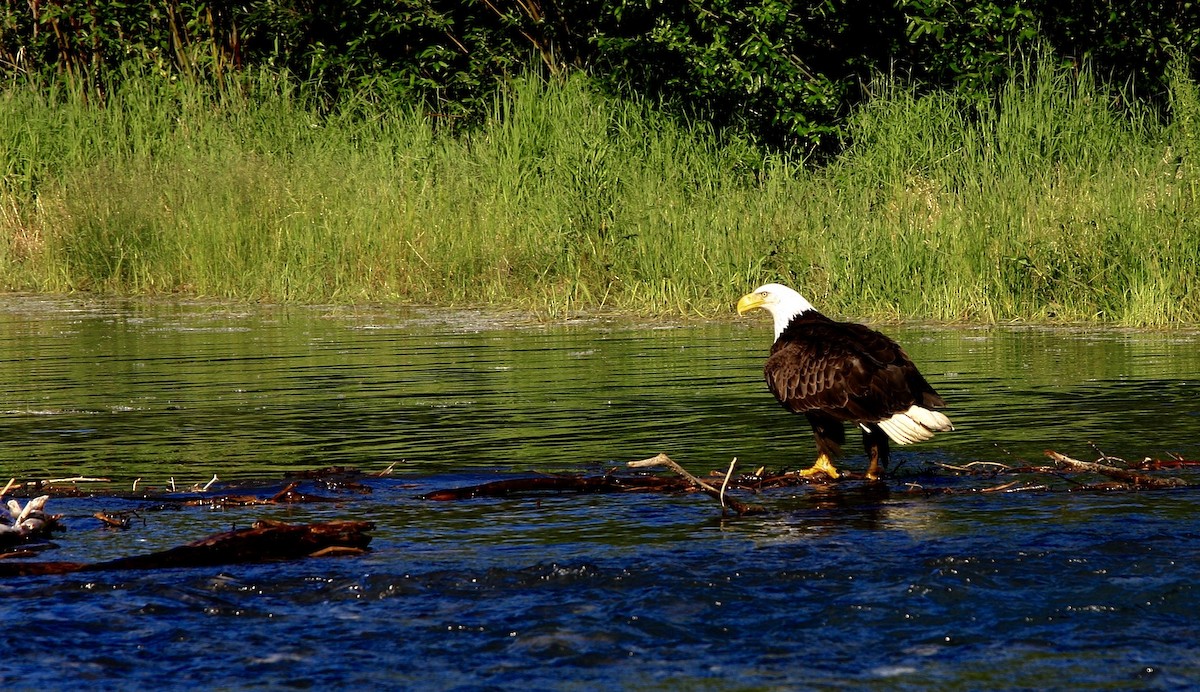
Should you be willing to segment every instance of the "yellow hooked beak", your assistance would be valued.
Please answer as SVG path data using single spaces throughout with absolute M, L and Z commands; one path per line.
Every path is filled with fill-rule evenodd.
M 763 307 L 765 299 L 762 293 L 755 292 L 747 294 L 741 297 L 737 304 L 737 311 L 740 316 L 749 311 Z

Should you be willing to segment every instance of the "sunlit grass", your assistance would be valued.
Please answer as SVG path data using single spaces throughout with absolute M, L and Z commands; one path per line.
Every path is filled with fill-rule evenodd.
M 1200 259 L 1197 213 L 1197 88 L 1189 79 L 1177 77 L 1170 125 L 1136 109 L 1122 109 L 1086 75 L 1030 68 L 988 107 L 965 103 L 951 94 L 918 95 L 885 82 L 853 119 L 852 144 L 842 158 L 822 168 L 768 156 L 658 115 L 646 104 L 600 97 L 581 79 L 551 84 L 522 79 L 504 90 L 483 127 L 454 135 L 437 118 L 369 93 L 348 96 L 331 111 L 319 109 L 293 80 L 264 73 L 216 88 L 130 73 L 104 101 L 42 80 L 9 85 L 0 96 L 0 145 L 7 151 L 0 194 L 0 282 L 6 290 L 184 294 L 251 300 L 321 302 L 383 301 L 515 307 L 556 315 L 598 309 L 707 316 L 725 314 L 740 294 L 766 280 L 785 280 L 831 314 L 880 319 L 1107 321 L 1154 325 L 1200 321 L 1200 299 L 1194 291 Z
M 1197 319 L 1200 305 L 1190 291 L 1196 277 L 1200 232 L 1194 220 L 1196 196 L 1173 141 L 1177 133 L 1144 113 L 1120 114 L 1085 74 L 1075 77 L 1044 69 L 1010 85 L 995 108 L 978 111 L 955 109 L 949 96 L 914 99 L 905 93 L 879 100 L 862 115 L 863 143 L 848 154 L 838 175 L 846 176 L 838 188 L 875 187 L 880 196 L 861 228 L 873 240 L 852 274 L 884 274 L 882 301 L 890 294 L 899 314 L 952 318 L 1107 320 L 1153 324 Z M 906 157 L 901 143 L 912 142 L 915 151 Z M 897 239 L 880 248 L 879 239 Z

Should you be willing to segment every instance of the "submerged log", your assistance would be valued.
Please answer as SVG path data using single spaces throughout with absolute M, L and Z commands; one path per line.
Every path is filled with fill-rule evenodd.
M 374 528 L 374 523 L 363 521 L 341 521 L 295 525 L 260 519 L 249 529 L 236 529 L 163 551 L 96 563 L 54 562 L 0 562 L 0 576 L 24 576 L 112 570 L 137 570 L 200 567 L 290 560 L 313 556 L 360 554 L 366 551 L 372 538 L 366 532 Z
M 543 493 L 586 493 L 643 492 L 673 493 L 697 489 L 719 500 L 723 507 L 730 506 L 738 515 L 760 513 L 764 508 L 743 503 L 725 493 L 732 470 L 732 465 L 720 490 L 689 473 L 663 453 L 651 458 L 627 463 L 632 468 L 666 467 L 678 474 L 676 478 L 657 476 L 618 476 L 611 472 L 602 476 L 560 475 L 510 479 L 469 486 L 435 490 L 422 495 L 421 499 L 440 501 L 466 500 L 483 497 L 505 497 L 522 494 Z
M 284 478 L 306 480 L 323 486 L 328 489 L 352 490 L 362 493 L 370 493 L 371 489 L 358 480 L 367 475 L 375 477 L 383 477 L 391 474 L 395 464 L 393 463 L 381 472 L 366 474 L 354 467 L 338 466 L 331 466 L 319 469 L 285 473 Z
M 154 569 L 170 567 L 199 567 L 238 563 L 248 563 L 295 559 L 309 556 L 332 546 L 337 546 L 365 551 L 372 538 L 365 533 L 374 528 L 374 523 L 363 521 L 341 521 L 307 524 L 290 524 L 260 519 L 247 529 L 237 529 L 217 534 L 182 546 L 151 554 L 122 558 L 93 565 L 88 569 Z
M 291 504 L 325 502 L 339 502 L 337 498 L 326 497 L 302 493 L 297 490 L 299 483 L 290 481 L 284 488 L 268 498 L 261 497 L 256 495 L 225 495 L 209 496 L 186 500 L 182 503 L 186 506 L 237 507 L 260 505 Z
M 690 474 L 663 453 L 654 457 L 627 463 L 632 468 L 664 467 L 674 471 L 680 478 L 656 476 L 618 476 L 611 472 L 603 476 L 564 475 L 509 479 L 471 486 L 436 490 L 422 495 L 423 499 L 447 501 L 541 493 L 657 492 L 668 493 L 698 490 L 722 502 L 722 509 L 727 507 L 739 514 L 754 514 L 766 511 L 763 507 L 743 503 L 726 493 L 730 489 L 754 493 L 813 484 L 794 472 L 765 473 L 762 467 L 752 473 L 733 476 L 733 465 L 726 471 L 711 471 L 711 484 Z M 974 493 L 1005 494 L 1020 492 L 1061 492 L 1071 490 L 1133 490 L 1195 487 L 1195 482 L 1174 476 L 1150 475 L 1153 471 L 1197 467 L 1200 463 L 1176 458 L 1164 462 L 1148 459 L 1129 469 L 1102 463 L 1116 458 L 1103 455 L 1099 462 L 1082 462 L 1052 451 L 1046 451 L 1056 464 L 1032 465 L 1026 462 L 1018 466 L 990 461 L 976 461 L 959 466 L 937 463 L 930 467 L 952 471 L 954 476 L 969 476 L 991 479 L 1001 476 L 1019 476 L 1023 478 L 983 487 L 925 487 L 919 483 L 905 481 L 915 475 L 891 477 L 907 487 L 902 491 L 909 495 L 936 495 Z M 1103 475 L 1117 482 L 1087 484 L 1068 478 L 1064 471 L 1071 473 L 1090 473 Z M 835 484 L 862 477 L 846 474 Z M 919 475 L 926 478 L 929 470 Z
M 602 476 L 587 476 L 565 475 L 542 476 L 494 481 L 477 485 L 436 490 L 422 495 L 421 499 L 440 501 L 464 500 L 485 497 L 504 497 L 520 494 L 544 492 L 561 493 L 571 492 L 580 493 L 604 493 L 642 491 L 673 492 L 685 490 L 690 486 L 684 479 L 673 479 L 654 476 L 620 476 L 606 474 Z

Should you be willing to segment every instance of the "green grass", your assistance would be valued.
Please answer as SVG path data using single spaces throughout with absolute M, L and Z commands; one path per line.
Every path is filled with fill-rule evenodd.
M 0 147 L 6 152 L 0 193 L 0 287 L 12 291 L 182 294 L 246 300 L 321 302 L 387 302 L 510 307 L 557 314 L 596 309 L 675 314 L 725 315 L 740 294 L 767 280 L 786 280 L 831 315 L 878 319 L 1094 321 L 1157 326 L 1200 321 L 1200 225 L 1197 206 L 1200 104 L 1195 83 L 1177 77 L 1168 123 L 1135 108 L 1123 110 L 1086 75 L 1028 68 L 990 107 L 967 103 L 948 93 L 922 95 L 883 81 L 853 120 L 853 143 L 841 158 L 821 168 L 761 153 L 659 115 L 647 104 L 598 96 L 582 78 L 547 85 L 529 78 L 506 87 L 483 127 L 453 136 L 438 118 L 370 93 L 351 95 L 330 112 L 319 111 L 292 79 L 268 74 L 248 75 L 217 88 L 131 73 L 103 100 L 44 80 L 13 82 L 0 95 Z

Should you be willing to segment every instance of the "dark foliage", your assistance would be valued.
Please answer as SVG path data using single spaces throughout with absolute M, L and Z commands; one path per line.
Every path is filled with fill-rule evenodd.
M 446 0 L 268 0 L 247 3 L 195 0 L 29 0 L 0 7 L 0 69 L 9 74 L 52 71 L 102 92 L 115 69 L 130 62 L 174 75 L 216 80 L 250 67 L 284 71 L 309 81 L 327 101 L 337 101 L 342 90 L 370 88 L 426 103 L 431 111 L 465 123 L 480 115 L 497 85 L 515 73 L 536 69 L 550 76 L 583 69 L 608 89 L 645 95 L 673 109 L 774 147 L 834 151 L 841 140 L 843 116 L 864 96 L 864 86 L 878 73 L 894 73 L 929 88 L 956 88 L 984 100 L 1008 77 L 1016 56 L 1042 54 L 1079 65 L 1086 60 L 1102 75 L 1150 100 L 1163 96 L 1168 62 L 1181 55 L 1192 69 L 1200 39 L 1200 6 L 1193 2 L 1137 3 L 1085 0 L 1068 6 L 1043 0 L 996 0 L 981 3 L 941 0 L 820 0 L 801 4 L 776 0 L 485 0 L 465 3 Z

